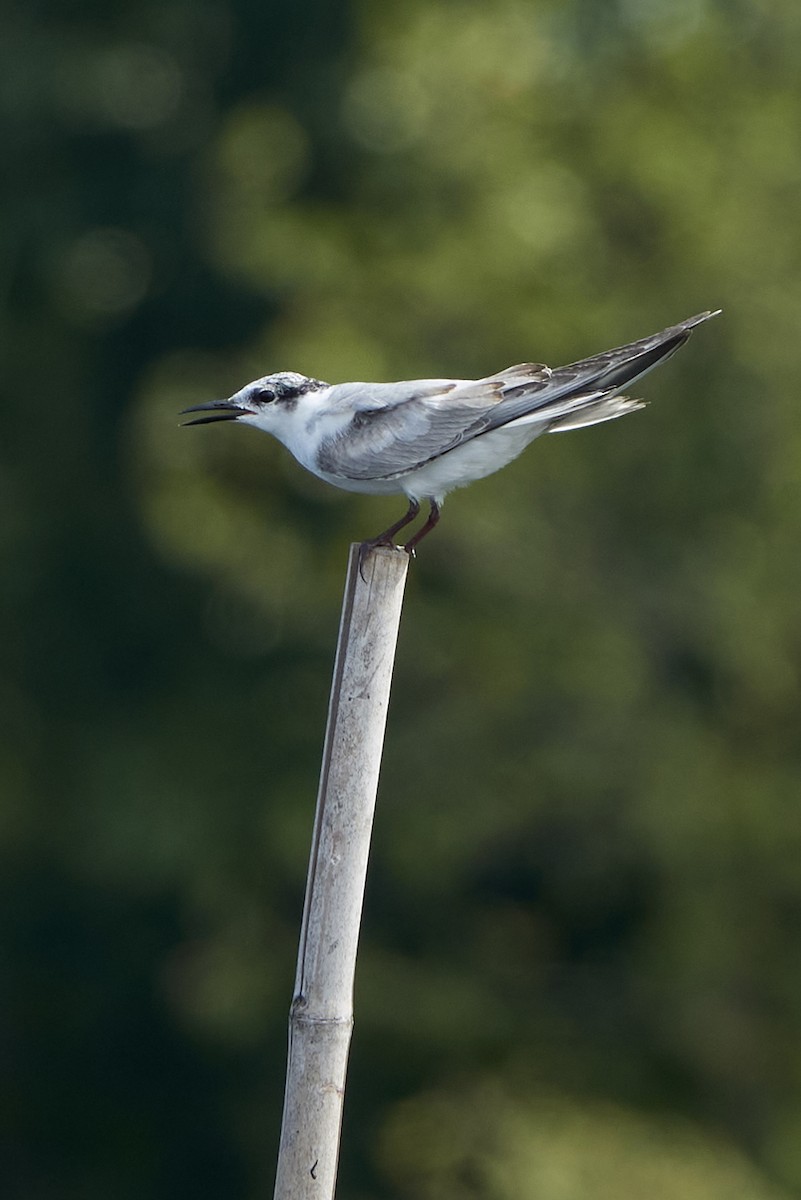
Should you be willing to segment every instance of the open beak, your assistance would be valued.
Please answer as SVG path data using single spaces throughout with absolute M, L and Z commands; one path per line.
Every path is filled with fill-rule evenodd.
M 182 410 L 181 415 L 197 412 L 206 412 L 210 414 L 183 423 L 184 426 L 200 425 L 222 421 L 232 421 L 243 415 L 255 415 L 249 410 L 229 400 L 217 400 L 204 403 Z

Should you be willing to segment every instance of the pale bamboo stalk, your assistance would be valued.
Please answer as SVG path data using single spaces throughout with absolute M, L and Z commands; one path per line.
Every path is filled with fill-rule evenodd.
M 335 1189 L 346 1072 L 353 1021 L 353 984 L 370 842 L 393 666 L 409 557 L 404 551 L 380 547 L 366 556 L 360 570 L 359 545 L 351 545 L 330 701 L 302 924 L 294 997 L 291 1005 L 286 1089 L 274 1200 L 332 1200 Z

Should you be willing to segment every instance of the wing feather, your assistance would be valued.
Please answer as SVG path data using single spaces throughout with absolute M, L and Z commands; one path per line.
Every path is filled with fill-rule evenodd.
M 486 426 L 491 413 L 503 398 L 503 383 L 497 380 L 487 381 L 445 381 L 436 388 L 416 390 L 417 383 L 389 385 L 396 390 L 396 403 L 386 403 L 389 396 L 378 394 L 379 403 L 370 407 L 365 403 L 360 403 L 351 422 L 322 443 L 318 456 L 318 465 L 326 474 L 351 479 L 377 479 L 405 474 L 453 448 Z

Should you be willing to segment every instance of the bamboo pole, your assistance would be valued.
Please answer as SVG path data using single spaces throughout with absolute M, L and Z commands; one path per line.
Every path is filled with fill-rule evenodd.
M 360 546 L 351 545 L 328 716 L 301 931 L 294 997 L 290 1011 L 287 1077 L 274 1200 L 334 1200 L 347 1061 L 353 1024 L 353 983 L 370 842 L 393 666 L 409 557 L 404 551 L 380 546 L 360 560 Z

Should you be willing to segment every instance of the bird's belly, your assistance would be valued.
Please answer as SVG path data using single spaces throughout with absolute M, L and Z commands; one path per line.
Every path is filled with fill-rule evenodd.
M 350 492 L 363 494 L 382 495 L 402 494 L 406 492 L 405 481 L 405 476 L 369 479 L 353 479 L 328 473 L 314 468 L 313 473 L 320 479 L 336 488 Z
M 442 498 L 447 492 L 494 473 L 515 459 L 531 441 L 548 428 L 544 423 L 539 425 L 504 427 L 478 437 L 432 460 L 420 468 L 398 478 L 399 489 L 415 499 Z

